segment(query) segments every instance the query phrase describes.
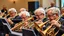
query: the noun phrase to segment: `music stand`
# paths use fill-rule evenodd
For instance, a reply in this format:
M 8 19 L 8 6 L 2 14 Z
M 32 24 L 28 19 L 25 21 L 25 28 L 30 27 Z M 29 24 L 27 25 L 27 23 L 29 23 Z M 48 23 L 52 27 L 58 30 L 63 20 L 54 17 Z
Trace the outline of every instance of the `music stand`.
M 2 21 L 0 19 L 0 33 L 4 33 Z
M 11 33 L 10 26 L 6 20 L 7 19 L 1 18 L 0 19 L 1 22 L 0 23 L 1 23 L 3 27 L 3 31 L 5 32 L 2 33 L 9 33 L 7 34 Z
M 35 31 L 25 29 L 22 29 L 23 36 L 35 36 L 37 35 L 33 32 Z
M 8 33 L 9 35 L 9 33 L 13 36 L 13 35 L 18 36 L 22 36 L 22 34 L 20 33 L 15 32 L 9 29 L 11 29 L 11 28 L 9 24 L 6 19 L 2 18 L 0 18 L 0 20 L 3 25 L 3 27 L 4 33 Z

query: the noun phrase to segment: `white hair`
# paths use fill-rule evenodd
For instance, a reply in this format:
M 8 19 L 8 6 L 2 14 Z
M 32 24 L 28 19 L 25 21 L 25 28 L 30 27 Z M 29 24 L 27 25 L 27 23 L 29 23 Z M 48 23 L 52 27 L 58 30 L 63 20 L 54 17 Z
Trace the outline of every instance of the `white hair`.
M 21 8 L 20 11 L 21 12 L 22 11 L 26 11 L 26 9 L 25 8 Z
M 52 10 L 52 13 L 58 13 L 59 17 L 60 15 L 60 9 L 56 7 L 52 7 L 48 9 L 47 8 L 46 13 L 50 10 Z
M 7 11 L 9 12 L 12 11 L 13 12 L 17 12 L 15 8 L 11 8 Z
M 22 11 L 19 15 L 20 17 L 22 14 L 26 14 L 27 17 L 31 16 L 30 15 L 30 13 L 26 11 Z
M 39 8 L 34 11 L 34 15 L 35 14 L 39 11 L 45 15 L 45 10 L 44 9 L 40 7 L 41 8 Z

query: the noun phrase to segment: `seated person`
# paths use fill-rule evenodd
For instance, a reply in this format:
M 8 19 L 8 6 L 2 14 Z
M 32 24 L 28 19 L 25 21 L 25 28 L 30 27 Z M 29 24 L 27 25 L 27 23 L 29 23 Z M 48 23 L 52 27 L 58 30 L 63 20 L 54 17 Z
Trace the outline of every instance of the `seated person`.
M 28 11 L 24 11 L 19 14 L 22 18 L 20 19 L 22 19 L 21 23 L 19 23 L 20 24 L 22 24 L 21 27 L 18 29 L 22 30 L 23 28 L 28 29 L 30 24 L 29 23 L 30 18 L 29 20 L 30 16 L 30 13 L 26 12 Z M 12 30 L 15 30 L 17 28 L 14 29 L 14 27 L 16 27 L 18 25 L 18 22 L 12 29 Z M 24 23 L 22 23 L 22 22 L 23 22 Z
M 37 19 L 33 19 L 37 21 L 35 22 L 38 26 L 39 25 L 44 22 L 46 21 L 44 21 L 45 15 L 45 10 L 43 8 L 40 8 L 36 9 L 34 13 L 36 18 Z M 43 36 L 37 31 L 34 27 L 34 30 L 37 36 Z
M 15 24 L 16 22 L 17 24 L 17 19 L 21 18 L 18 16 L 17 17 L 17 12 L 15 8 L 10 8 L 8 12 L 9 12 L 9 15 L 6 17 L 8 22 L 9 22 L 12 28 Z M 21 21 L 21 20 L 20 19 L 20 21 Z
M 51 25 L 56 27 L 55 31 L 56 30 L 60 30 L 59 31 L 56 35 L 57 36 L 61 36 L 64 32 L 64 23 L 62 21 L 64 20 L 61 20 L 60 13 L 60 12 L 59 8 L 53 7 L 51 8 L 49 8 L 46 13 L 47 13 L 47 15 L 51 23 Z M 57 22 L 60 21 L 61 23 L 61 24 Z M 59 18 L 60 16 L 60 20 Z

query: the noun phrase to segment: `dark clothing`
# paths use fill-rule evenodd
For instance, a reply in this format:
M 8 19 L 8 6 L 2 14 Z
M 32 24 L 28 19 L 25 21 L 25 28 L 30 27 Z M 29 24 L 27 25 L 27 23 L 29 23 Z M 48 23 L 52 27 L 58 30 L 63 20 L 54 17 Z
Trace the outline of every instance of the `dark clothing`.
M 17 23 L 23 20 L 22 19 L 20 16 L 16 16 L 13 18 L 10 19 L 15 23 Z M 11 15 L 7 16 L 7 19 L 11 17 L 9 16 Z
M 55 36 L 62 36 L 60 35 L 64 34 L 64 19 L 62 18 L 61 17 L 59 21 L 61 22 L 61 27 L 59 28 L 55 26 L 51 27 L 56 29 L 55 30 L 54 29 L 55 33 L 59 30 L 58 34 Z M 46 26 L 43 26 L 42 30 L 48 29 L 46 28 L 51 25 L 50 24 L 49 22 L 44 25 Z M 41 33 L 39 32 L 35 29 L 35 32 L 37 36 L 41 36 Z M 46 17 L 43 21 L 44 23 L 46 19 L 47 22 L 48 18 L 47 20 Z
M 55 36 L 62 36 L 60 35 L 64 34 L 64 19 L 62 18 L 61 17 L 59 21 L 61 22 L 61 28 L 60 26 L 59 31 L 58 34 Z
M 8 19 L 10 16 L 9 14 L 6 18 Z
M 40 32 L 36 30 L 38 29 L 34 28 L 34 33 L 35 31 L 36 36 L 42 36 Z
M 12 18 L 11 19 L 14 24 L 10 26 L 13 27 L 14 27 L 15 24 L 21 22 L 19 21 L 23 21 L 22 20 L 20 16 L 14 16 L 16 17 Z M 8 14 L 7 19 L 10 18 L 10 14 L 9 16 Z
M 64 19 L 64 16 L 60 17 L 63 19 Z
M 36 30 L 38 29 L 34 28 L 34 30 L 37 36 L 42 36 L 40 32 Z M 47 21 L 47 18 L 45 18 L 41 21 L 43 22 Z M 45 28 L 49 26 L 46 24 L 46 27 L 43 27 L 42 30 L 43 30 L 47 29 Z
M 19 16 L 17 16 L 11 20 L 15 23 L 17 23 L 22 21 L 22 18 Z
M 0 36 L 5 36 L 5 34 L 9 34 L 10 32 L 7 26 L 8 25 L 3 25 L 1 18 L 0 19 Z
M 5 11 L 5 14 L 8 14 L 7 11 L 8 13 L 7 9 L 2 9 L 1 12 L 4 13 Z
M 0 33 L 3 33 L 4 29 L 3 31 L 3 25 L 0 20 Z

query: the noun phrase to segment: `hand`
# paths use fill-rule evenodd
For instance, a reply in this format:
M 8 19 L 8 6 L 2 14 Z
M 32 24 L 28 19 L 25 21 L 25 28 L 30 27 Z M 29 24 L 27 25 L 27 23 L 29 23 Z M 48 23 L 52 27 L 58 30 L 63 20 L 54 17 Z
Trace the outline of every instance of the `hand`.
M 51 24 L 56 26 L 59 27 L 60 27 L 60 24 L 57 22 L 59 21 L 53 20 L 52 19 Z
M 13 22 L 9 19 L 6 20 L 11 24 L 13 24 Z
M 43 23 L 42 20 L 40 20 L 34 23 L 39 24 Z
M 25 21 L 24 26 L 28 26 L 28 24 L 30 23 L 26 22 Z

